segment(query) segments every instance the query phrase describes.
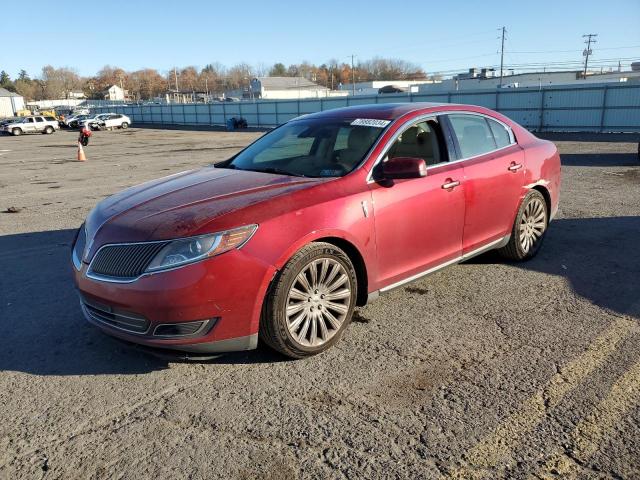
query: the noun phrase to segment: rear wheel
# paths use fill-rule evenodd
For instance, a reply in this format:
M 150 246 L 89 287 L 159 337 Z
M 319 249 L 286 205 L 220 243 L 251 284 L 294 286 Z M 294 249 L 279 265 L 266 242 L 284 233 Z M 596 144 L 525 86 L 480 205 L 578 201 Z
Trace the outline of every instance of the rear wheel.
M 260 326 L 260 338 L 272 348 L 292 358 L 301 358 L 317 354 L 327 349 L 337 342 L 351 320 L 357 297 L 357 281 L 355 271 L 349 258 L 340 248 L 328 243 L 319 242 L 306 245 L 292 257 L 275 279 L 265 299 Z
M 123 122 L 121 125 L 122 130 L 123 129 L 127 129 L 129 125 L 128 124 L 127 122 Z
M 18 136 L 22 134 L 23 133 L 21 129 L 19 128 L 14 128 L 13 130 L 12 128 L 12 133 L 14 136 Z
M 520 261 L 529 259 L 536 255 L 542 244 L 548 225 L 548 213 L 545 199 L 539 191 L 535 190 L 531 190 L 525 197 L 519 209 L 513 226 L 509 243 L 504 247 L 498 250 L 501 255 L 506 258 Z
M 47 126 L 44 131 L 45 134 L 52 134 L 54 132 L 54 128 L 50 126 Z

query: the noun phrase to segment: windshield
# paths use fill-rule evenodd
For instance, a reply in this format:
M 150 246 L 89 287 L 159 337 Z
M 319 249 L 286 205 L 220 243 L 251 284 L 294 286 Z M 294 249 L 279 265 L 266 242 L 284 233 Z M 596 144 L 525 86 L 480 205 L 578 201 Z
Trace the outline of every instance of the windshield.
M 338 177 L 347 174 L 360 163 L 389 122 L 379 120 L 376 126 L 362 125 L 362 119 L 352 120 L 307 120 L 301 119 L 284 125 L 267 134 L 241 152 L 231 161 L 218 165 L 221 167 L 307 177 Z

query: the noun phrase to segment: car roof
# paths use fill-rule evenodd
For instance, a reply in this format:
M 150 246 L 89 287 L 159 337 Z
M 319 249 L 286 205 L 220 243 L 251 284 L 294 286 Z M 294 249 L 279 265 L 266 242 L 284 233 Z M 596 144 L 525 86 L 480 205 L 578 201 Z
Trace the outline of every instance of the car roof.
M 407 114 L 428 109 L 433 109 L 437 111 L 438 107 L 450 106 L 452 104 L 424 102 L 414 102 L 410 103 L 394 103 L 372 104 L 353 106 L 322 111 L 304 116 L 305 119 L 313 118 L 315 119 L 324 118 L 343 119 L 364 118 L 386 120 L 394 120 Z

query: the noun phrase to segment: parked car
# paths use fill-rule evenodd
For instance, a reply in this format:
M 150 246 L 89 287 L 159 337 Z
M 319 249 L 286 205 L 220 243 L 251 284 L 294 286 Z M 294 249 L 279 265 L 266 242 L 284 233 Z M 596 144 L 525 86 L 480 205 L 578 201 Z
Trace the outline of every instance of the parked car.
M 89 115 L 78 115 L 68 121 L 67 124 L 70 128 L 76 129 L 80 127 L 81 123 L 92 117 Z
M 0 132 L 4 126 L 10 123 L 13 123 L 22 119 L 24 117 L 10 117 L 8 118 L 4 118 L 1 120 L 0 121 Z
M 69 114 L 71 115 L 66 115 L 61 119 L 61 123 L 63 127 L 69 128 L 76 128 L 77 126 L 78 125 L 74 123 L 80 118 L 84 115 L 76 114 Z M 76 126 L 72 127 L 72 125 Z
M 90 129 L 95 130 L 100 130 L 105 128 L 105 118 L 111 114 L 94 114 L 96 115 L 88 116 L 86 119 L 79 121 L 79 125 L 83 126 L 84 125 L 88 125 Z
M 73 243 L 72 263 L 83 312 L 89 321 L 111 335 L 149 346 L 199 352 L 220 352 L 255 348 L 259 340 L 294 359 L 316 354 L 336 343 L 350 322 L 354 309 L 387 292 L 438 270 L 493 249 L 511 261 L 529 260 L 540 250 L 549 222 L 557 212 L 560 188 L 560 160 L 555 144 L 538 138 L 503 115 L 478 106 L 408 103 L 359 106 L 320 112 L 295 119 L 271 131 L 223 163 L 180 173 L 133 187 L 105 199 L 91 211 Z
M 40 133 L 51 134 L 59 129 L 59 124 L 56 118 L 49 116 L 27 116 L 7 123 L 2 126 L 2 131 L 17 136 L 26 133 Z
M 131 121 L 129 117 L 125 115 L 113 113 L 109 113 L 101 117 L 104 122 L 106 128 L 119 128 L 126 129 L 131 125 Z

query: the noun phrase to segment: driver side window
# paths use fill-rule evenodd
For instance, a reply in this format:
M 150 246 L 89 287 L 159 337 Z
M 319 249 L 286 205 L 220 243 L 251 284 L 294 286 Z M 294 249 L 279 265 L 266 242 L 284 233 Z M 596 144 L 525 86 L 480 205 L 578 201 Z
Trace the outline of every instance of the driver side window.
M 270 149 L 263 150 L 255 156 L 254 161 L 257 163 L 269 162 L 278 160 L 280 161 L 309 155 L 315 139 L 313 136 L 303 137 L 298 136 L 299 132 L 294 131 L 282 137 L 273 144 Z
M 420 158 L 424 160 L 427 166 L 435 165 L 445 160 L 441 154 L 437 132 L 438 124 L 432 120 L 428 120 L 413 125 L 404 130 L 388 151 L 387 158 L 405 157 Z

